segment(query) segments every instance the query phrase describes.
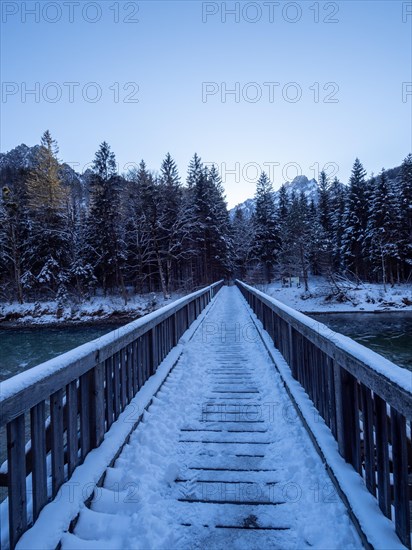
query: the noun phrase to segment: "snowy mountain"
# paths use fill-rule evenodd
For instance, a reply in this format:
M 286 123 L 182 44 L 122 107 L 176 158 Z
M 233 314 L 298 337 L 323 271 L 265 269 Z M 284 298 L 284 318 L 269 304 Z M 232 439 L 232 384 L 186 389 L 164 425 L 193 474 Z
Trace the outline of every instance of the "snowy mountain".
M 22 144 L 6 153 L 0 153 L 0 174 L 4 171 L 7 180 L 7 170 L 29 170 L 34 168 L 40 146 L 36 145 L 31 148 L 24 144 Z M 81 175 L 64 162 L 60 164 L 60 176 L 66 185 L 76 191 L 77 196 L 87 195 L 87 185 L 88 171 Z
M 313 199 L 316 203 L 318 200 L 318 182 L 314 179 L 309 180 L 304 174 L 296 177 L 290 182 L 285 182 L 285 188 L 289 196 L 294 192 L 297 194 L 304 193 L 308 200 Z M 254 211 L 255 203 L 255 199 L 247 199 L 247 200 L 239 204 L 230 210 L 230 215 L 233 216 L 236 209 L 239 208 L 243 213 L 245 217 L 250 217 Z M 278 191 L 274 191 L 274 200 L 276 204 L 278 201 Z
M 35 164 L 37 154 L 40 146 L 38 145 L 29 148 L 26 144 L 21 144 L 10 151 L 6 153 L 0 153 L 0 170 L 3 170 L 4 168 L 27 169 L 32 168 Z
M 302 191 L 308 199 L 314 199 L 316 202 L 318 198 L 318 182 L 314 179 L 309 180 L 305 175 L 301 175 L 294 178 L 292 182 L 286 182 L 285 187 L 289 196 L 293 191 L 299 195 Z M 278 194 L 275 191 L 275 200 Z

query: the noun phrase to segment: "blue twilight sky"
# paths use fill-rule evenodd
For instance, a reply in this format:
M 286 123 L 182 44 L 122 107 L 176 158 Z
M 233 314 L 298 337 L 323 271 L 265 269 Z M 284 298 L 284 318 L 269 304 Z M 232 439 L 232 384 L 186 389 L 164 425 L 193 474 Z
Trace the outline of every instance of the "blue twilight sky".
M 276 187 L 301 172 L 313 178 L 323 166 L 346 183 L 356 155 L 370 172 L 398 165 L 411 150 L 412 73 L 411 65 L 412 3 L 395 1 L 289 2 L 247 2 L 157 1 L 127 2 L 107 1 L 11 2 L 3 0 L 1 38 L 2 98 L 1 152 L 7 151 L 21 143 L 36 144 L 47 127 L 59 143 L 60 157 L 80 171 L 92 160 L 100 142 L 106 139 L 116 154 L 122 172 L 127 163 L 137 163 L 143 157 L 150 168 L 157 170 L 167 150 L 176 159 L 181 175 L 185 177 L 188 163 L 195 150 L 205 162 L 215 162 L 221 171 L 230 207 L 254 194 L 257 171 L 267 169 Z

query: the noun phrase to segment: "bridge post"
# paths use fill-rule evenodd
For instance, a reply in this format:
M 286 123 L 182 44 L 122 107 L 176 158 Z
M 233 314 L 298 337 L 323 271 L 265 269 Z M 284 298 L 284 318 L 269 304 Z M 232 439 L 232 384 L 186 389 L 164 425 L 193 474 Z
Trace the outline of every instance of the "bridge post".
M 90 398 L 90 425 L 91 445 L 93 449 L 99 446 L 103 440 L 105 429 L 104 383 L 104 370 L 103 372 L 104 365 L 99 362 L 99 351 L 96 354 L 96 364 L 92 371 L 92 380 Z
M 376 495 L 375 461 L 374 440 L 373 426 L 374 420 L 373 403 L 371 390 L 363 384 L 361 384 L 361 397 L 362 405 L 363 427 L 365 461 L 365 482 L 368 489 L 374 497 Z
M 376 447 L 377 463 L 378 485 L 378 499 L 379 505 L 383 513 L 389 518 L 391 518 L 391 506 L 390 483 L 389 449 L 388 440 L 388 420 L 386 402 L 377 395 L 374 396 L 376 415 Z
M 41 401 L 31 409 L 31 428 L 32 440 L 33 462 L 32 482 L 33 492 L 33 520 L 36 520 L 41 510 L 47 501 L 47 477 L 46 454 L 46 433 L 44 428 L 46 419 L 45 414 L 45 401 Z
M 52 473 L 52 494 L 54 498 L 64 481 L 64 451 L 63 432 L 64 428 L 63 417 L 63 390 L 61 389 L 51 395 L 50 400 L 51 432 L 51 451 Z
M 178 317 L 177 313 L 173 313 L 175 314 L 172 317 L 172 331 L 173 339 L 172 344 L 173 342 L 173 347 L 177 345 L 178 343 L 179 338 L 178 337 Z
M 289 365 L 291 369 L 292 373 L 292 375 L 296 380 L 296 368 L 295 361 L 293 345 L 294 346 L 293 332 L 293 328 L 289 323 L 288 328 L 289 352 Z
M 158 353 L 157 344 L 156 331 L 156 327 L 154 327 L 150 332 L 150 375 L 154 374 L 158 365 Z
M 87 372 L 80 377 L 79 385 L 80 389 L 80 434 L 81 456 L 83 462 L 90 449 L 90 403 L 89 399 L 90 391 L 90 378 L 91 380 L 90 372 Z
M 68 476 L 70 477 L 78 463 L 78 434 L 77 427 L 78 405 L 78 398 L 77 385 L 76 381 L 72 381 L 67 385 L 66 398 L 66 413 L 67 435 L 68 465 Z
M 105 391 L 106 405 L 105 407 L 107 428 L 109 429 L 113 422 L 113 372 L 112 359 L 110 356 L 104 363 L 105 370 L 104 374 L 106 382 L 105 387 Z
M 27 528 L 26 491 L 25 439 L 25 416 L 22 414 L 7 424 L 8 472 L 8 479 L 9 489 L 8 493 L 9 501 L 9 530 L 10 546 L 13 550 L 17 542 L 20 537 Z
M 335 387 L 336 419 L 337 435 L 339 450 L 340 454 L 359 472 L 361 471 L 360 454 L 359 419 L 358 389 L 356 380 L 352 375 L 342 368 L 334 361 L 334 379 Z
M 408 479 L 408 458 L 406 428 L 406 418 L 391 406 L 392 451 L 393 459 L 394 493 L 395 521 L 396 532 L 403 543 L 407 548 L 411 548 L 410 525 L 410 509 Z
M 121 408 L 123 411 L 126 406 L 127 402 L 127 388 L 126 365 L 126 352 L 123 348 L 120 352 L 120 376 L 121 396 L 120 394 Z

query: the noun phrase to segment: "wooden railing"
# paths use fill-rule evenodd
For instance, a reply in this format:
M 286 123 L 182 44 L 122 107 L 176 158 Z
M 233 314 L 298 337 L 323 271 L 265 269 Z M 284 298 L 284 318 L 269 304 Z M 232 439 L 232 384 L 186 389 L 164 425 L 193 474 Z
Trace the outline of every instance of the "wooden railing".
M 173 347 L 177 345 L 179 339 L 224 284 L 220 281 L 106 335 L 3 382 L 1 386 L 0 409 L 0 430 L 6 427 L 7 447 L 7 462 L 1 476 L 2 485 L 7 486 L 9 518 L 9 544 L 12 549 L 20 537 L 38 517 L 40 512 L 47 502 L 55 497 L 62 484 L 70 478 L 76 466 L 83 462 L 89 452 L 100 445 L 106 432 Z M 32 509 L 28 510 L 27 486 L 33 495 Z M 51 492 L 47 482 L 51 477 Z
M 337 441 L 340 454 L 364 479 L 367 488 L 378 500 L 379 506 L 385 516 L 394 521 L 396 532 L 403 544 L 410 549 L 410 500 L 412 496 L 411 476 L 412 472 L 411 425 L 412 413 L 412 374 L 375 354 L 367 354 L 364 347 L 297 312 L 244 283 L 236 281 L 237 286 L 290 367 L 292 375 L 303 387 Z

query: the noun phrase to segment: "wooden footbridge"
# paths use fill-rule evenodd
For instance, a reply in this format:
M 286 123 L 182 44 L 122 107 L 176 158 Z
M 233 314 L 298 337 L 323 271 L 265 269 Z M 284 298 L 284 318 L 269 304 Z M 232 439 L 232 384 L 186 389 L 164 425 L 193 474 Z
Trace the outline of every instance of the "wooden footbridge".
M 411 428 L 412 410 L 411 374 L 369 350 L 239 281 L 233 287 L 217 282 L 105 336 L 1 383 L 0 424 L 4 460 L 0 470 L 1 499 L 0 512 L 2 548 L 283 548 L 411 548 L 410 511 L 412 464 Z

